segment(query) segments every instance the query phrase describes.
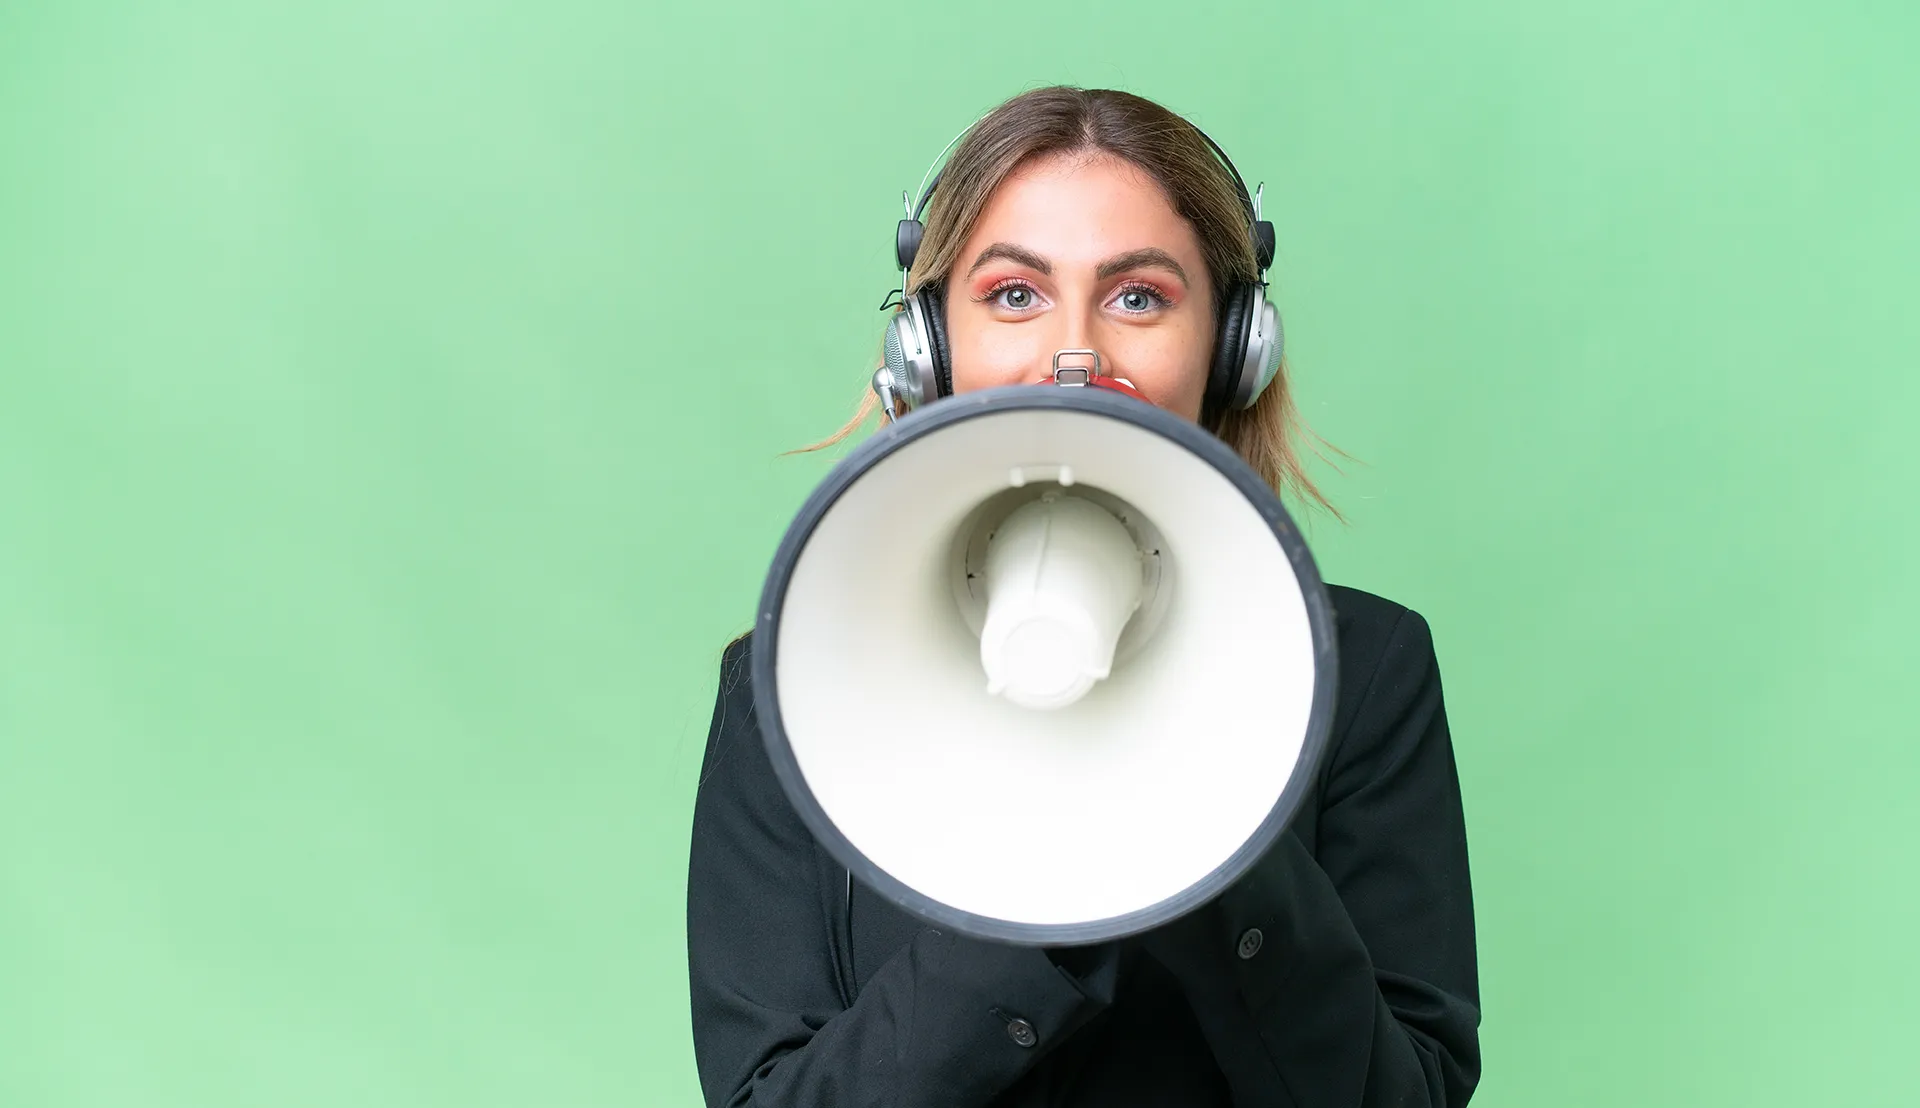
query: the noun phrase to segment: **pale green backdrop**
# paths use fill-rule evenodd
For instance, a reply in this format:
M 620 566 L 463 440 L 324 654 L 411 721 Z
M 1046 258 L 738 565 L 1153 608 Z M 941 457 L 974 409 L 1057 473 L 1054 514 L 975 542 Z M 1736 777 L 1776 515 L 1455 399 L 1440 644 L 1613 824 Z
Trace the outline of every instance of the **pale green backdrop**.
M 0 1106 L 693 1106 L 682 921 L 688 817 L 722 643 L 745 626 L 778 533 L 832 459 L 776 456 L 833 428 L 857 395 L 880 327 L 899 194 L 953 134 L 998 99 L 1052 81 L 1129 88 L 1191 115 L 1264 182 L 1281 244 L 1275 274 L 1305 412 L 1363 464 L 1322 476 L 1352 525 L 1312 524 L 1326 575 L 1412 604 L 1435 626 L 1468 806 L 1484 971 L 1485 1107 L 1917 1104 L 1916 684 L 1920 234 L 1920 17 L 1911 3 L 1619 2 L 842 5 L 336 0 L 292 5 L 0 2 Z

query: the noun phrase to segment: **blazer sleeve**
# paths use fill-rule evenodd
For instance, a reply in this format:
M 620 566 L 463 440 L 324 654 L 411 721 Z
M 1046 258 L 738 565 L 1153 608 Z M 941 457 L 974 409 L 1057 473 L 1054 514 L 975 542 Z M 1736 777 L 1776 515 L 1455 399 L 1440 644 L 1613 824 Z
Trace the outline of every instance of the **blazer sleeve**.
M 834 954 L 834 918 L 844 889 L 823 889 L 819 849 L 774 777 L 756 721 L 748 675 L 749 639 L 741 639 L 723 654 L 720 684 L 694 806 L 686 902 L 692 1029 L 699 1080 L 709 1107 L 831 1105 L 840 1108 L 909 1104 L 931 1108 L 979 1108 L 1026 1073 L 1058 1043 L 1112 1002 L 1117 966 L 1109 959 L 1076 976 L 1040 949 L 982 942 L 928 928 L 888 959 L 850 999 Z
M 1216 1059 L 1227 1076 L 1237 1108 L 1351 1108 L 1414 1105 L 1455 1108 L 1466 1103 L 1480 1077 L 1477 971 L 1466 839 L 1459 786 L 1429 627 L 1419 614 L 1402 609 L 1371 672 L 1355 674 L 1365 689 L 1330 752 L 1323 783 L 1317 856 L 1290 830 L 1248 875 L 1209 905 L 1146 939 L 1146 946 L 1179 977 Z

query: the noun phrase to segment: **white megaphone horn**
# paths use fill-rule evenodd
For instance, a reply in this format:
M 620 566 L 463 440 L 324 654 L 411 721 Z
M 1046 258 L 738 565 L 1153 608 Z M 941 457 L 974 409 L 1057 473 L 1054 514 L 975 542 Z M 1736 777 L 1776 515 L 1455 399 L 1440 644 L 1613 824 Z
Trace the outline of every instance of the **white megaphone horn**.
M 857 879 L 929 921 L 983 938 L 1048 945 L 1096 942 L 1150 929 L 1218 895 L 1274 843 L 1294 814 L 1316 770 L 1332 719 L 1336 651 L 1328 596 L 1305 544 L 1274 491 L 1219 439 L 1192 423 L 1113 389 L 1010 386 L 960 394 L 900 415 L 841 461 L 807 500 L 779 545 L 761 597 L 752 660 L 757 712 L 775 773 L 807 827 Z M 1056 383 L 1094 384 L 1100 367 L 1066 367 L 1055 357 Z

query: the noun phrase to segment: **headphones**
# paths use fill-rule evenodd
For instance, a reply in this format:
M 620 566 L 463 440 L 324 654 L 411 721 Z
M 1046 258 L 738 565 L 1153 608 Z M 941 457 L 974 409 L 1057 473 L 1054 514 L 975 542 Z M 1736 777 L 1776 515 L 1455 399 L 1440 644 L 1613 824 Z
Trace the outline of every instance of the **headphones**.
M 1233 177 L 1247 217 L 1259 275 L 1255 281 L 1235 281 L 1222 297 L 1202 411 L 1202 424 L 1213 428 L 1226 410 L 1250 408 L 1276 374 L 1283 350 L 1283 335 L 1277 310 L 1266 296 L 1265 273 L 1276 251 L 1273 224 L 1260 218 L 1260 199 L 1264 186 L 1250 194 L 1232 161 L 1209 136 L 1195 128 Z M 884 335 L 884 365 L 876 372 L 872 385 L 889 419 L 901 408 L 912 408 L 953 394 L 942 282 L 933 281 L 895 303 L 891 294 L 881 308 L 897 308 Z M 896 260 L 903 274 L 902 290 L 924 233 L 921 215 L 944 172 L 944 166 L 924 183 L 916 203 L 902 193 L 907 217 L 899 222 L 895 242 Z

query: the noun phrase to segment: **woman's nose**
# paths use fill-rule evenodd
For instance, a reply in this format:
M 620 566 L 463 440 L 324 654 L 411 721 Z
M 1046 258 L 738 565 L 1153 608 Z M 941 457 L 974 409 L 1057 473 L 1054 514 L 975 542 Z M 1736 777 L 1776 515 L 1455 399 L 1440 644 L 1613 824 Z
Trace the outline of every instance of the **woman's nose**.
M 1084 312 L 1070 309 L 1060 314 L 1062 325 L 1056 328 L 1052 339 L 1055 344 L 1049 358 L 1049 364 L 1044 367 L 1045 380 L 1053 381 L 1057 372 L 1063 368 L 1085 371 L 1089 376 L 1105 371 L 1097 351 L 1094 332 Z M 1071 350 L 1096 350 L 1095 358 L 1077 354 L 1068 356 L 1063 363 L 1058 352 Z
M 1095 345 L 1095 339 L 1092 314 L 1087 308 L 1075 306 L 1066 309 L 1059 314 L 1063 324 L 1055 349 L 1076 348 L 1088 348 Z

